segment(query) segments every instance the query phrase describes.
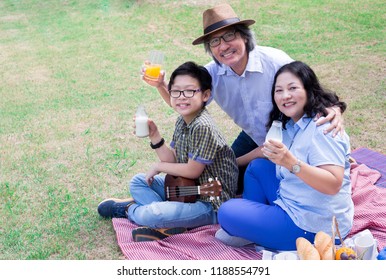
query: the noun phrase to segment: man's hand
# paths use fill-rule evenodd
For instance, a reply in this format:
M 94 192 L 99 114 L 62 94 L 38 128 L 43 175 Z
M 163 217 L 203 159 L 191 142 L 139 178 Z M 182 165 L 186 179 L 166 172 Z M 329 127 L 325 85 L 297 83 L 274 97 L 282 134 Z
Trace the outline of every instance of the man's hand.
M 326 109 L 328 113 L 327 115 L 324 119 L 320 119 L 319 115 L 315 118 L 316 122 L 316 125 L 321 125 L 329 121 L 331 123 L 330 126 L 323 132 L 326 134 L 332 131 L 333 131 L 332 137 L 333 136 L 334 137 L 339 133 L 343 134 L 344 132 L 344 119 L 341 113 L 341 111 L 339 107 L 331 107 Z

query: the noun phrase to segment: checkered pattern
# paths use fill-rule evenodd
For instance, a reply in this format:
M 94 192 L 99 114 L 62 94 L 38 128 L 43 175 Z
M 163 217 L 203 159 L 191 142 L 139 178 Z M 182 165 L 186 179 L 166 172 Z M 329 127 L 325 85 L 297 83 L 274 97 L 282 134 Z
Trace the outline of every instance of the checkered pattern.
M 212 203 L 215 210 L 217 210 L 222 202 L 234 197 L 236 192 L 237 187 L 238 169 L 235 156 L 232 150 L 227 144 L 225 139 L 218 129 L 208 111 L 204 108 L 187 126 L 181 116 L 177 119 L 173 139 L 173 143 L 178 163 L 187 163 L 189 158 L 205 164 L 205 169 L 197 180 L 197 184 L 202 185 L 208 183 L 209 178 L 217 178 L 221 183 L 222 187 L 222 191 L 220 200 L 212 200 L 208 197 L 203 197 L 199 199 Z
M 377 152 L 367 148 L 362 147 L 352 151 L 351 156 L 360 164 L 364 164 L 369 167 L 369 168 L 374 169 L 381 173 L 381 178 L 380 178 L 376 181 L 375 185 L 383 187 L 386 187 L 386 155 Z
M 137 227 L 126 219 L 118 218 L 112 219 L 117 238 L 118 243 L 126 259 L 139 260 L 147 259 L 152 260 L 220 260 L 262 259 L 262 252 L 256 252 L 254 246 L 249 246 L 238 248 L 227 246 L 217 240 L 214 236 L 220 225 L 210 225 L 197 228 L 189 231 L 185 233 L 172 236 L 160 241 L 146 242 L 133 242 L 131 234 L 132 229 Z M 386 188 L 382 188 L 374 185 L 375 182 L 379 183 L 381 174 L 378 170 L 385 172 L 385 163 L 386 157 L 370 150 L 355 150 L 352 155 L 358 162 L 375 164 L 370 168 L 364 164 L 353 164 L 351 169 L 352 189 L 352 195 L 355 207 L 354 222 L 353 227 L 348 237 L 350 237 L 366 229 L 369 229 L 378 242 L 378 251 L 386 246 Z M 366 153 L 370 156 L 361 158 Z
M 352 197 L 354 204 L 354 224 L 349 236 L 350 237 L 361 231 L 368 229 L 370 230 L 374 237 L 378 242 L 378 250 L 380 250 L 386 246 L 386 188 L 379 187 L 373 184 L 377 182 L 381 175 L 377 170 L 370 168 L 363 164 L 353 164 L 351 170 L 352 193 Z
M 117 235 L 118 244 L 126 258 L 132 260 L 257 260 L 262 259 L 262 253 L 256 251 L 253 245 L 240 248 L 236 248 L 225 245 L 214 237 L 215 233 L 219 227 L 218 225 L 209 225 L 190 230 L 186 233 L 174 235 L 158 241 L 144 242 L 134 242 L 132 238 L 131 232 L 136 226 L 126 219 L 118 218 L 113 218 L 113 225 Z

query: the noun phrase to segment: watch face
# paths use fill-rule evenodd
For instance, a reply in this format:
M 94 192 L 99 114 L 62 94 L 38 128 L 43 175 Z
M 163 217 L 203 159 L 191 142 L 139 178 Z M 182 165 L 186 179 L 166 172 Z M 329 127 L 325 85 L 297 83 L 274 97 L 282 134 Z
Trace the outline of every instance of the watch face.
M 296 173 L 300 172 L 300 165 L 297 164 L 293 166 L 292 169 L 293 173 Z

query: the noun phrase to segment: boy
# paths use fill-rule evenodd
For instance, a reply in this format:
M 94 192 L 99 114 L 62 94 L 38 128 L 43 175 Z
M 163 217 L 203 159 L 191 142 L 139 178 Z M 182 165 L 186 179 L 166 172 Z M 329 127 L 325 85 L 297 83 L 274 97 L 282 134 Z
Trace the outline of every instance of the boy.
M 181 233 L 190 228 L 217 223 L 217 210 L 222 202 L 234 197 L 237 189 L 238 170 L 235 155 L 214 123 L 205 106 L 211 94 L 212 79 L 205 67 L 197 65 L 193 62 L 186 62 L 180 66 L 172 73 L 168 86 L 171 107 L 180 115 L 177 120 L 170 147 L 166 146 L 154 122 L 149 119 L 149 137 L 151 141 L 151 146 L 156 152 L 160 160 L 145 174 L 138 174 L 130 181 L 130 192 L 133 198 L 128 200 L 108 199 L 100 203 L 98 207 L 99 214 L 104 217 L 126 217 L 131 221 L 142 226 L 133 231 L 133 240 L 138 241 L 146 241 L 162 239 L 172 234 Z M 196 202 L 190 203 L 175 201 L 167 201 L 164 189 L 165 177 L 158 174 L 162 172 L 169 175 L 191 179 L 198 185 L 207 184 L 209 178 L 217 179 L 221 182 L 222 192 L 219 200 L 201 196 Z

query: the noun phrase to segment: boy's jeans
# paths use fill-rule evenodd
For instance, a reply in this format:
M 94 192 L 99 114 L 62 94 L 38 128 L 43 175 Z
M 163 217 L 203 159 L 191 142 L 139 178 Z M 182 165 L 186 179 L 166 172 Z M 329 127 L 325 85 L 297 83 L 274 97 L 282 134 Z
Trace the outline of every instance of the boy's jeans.
M 151 186 L 148 186 L 145 180 L 145 174 L 137 174 L 132 179 L 129 186 L 130 192 L 136 203 L 130 206 L 128 210 L 128 219 L 139 225 L 155 228 L 164 228 L 179 227 L 192 228 L 205 225 L 217 223 L 217 216 L 215 211 L 214 211 L 211 203 L 197 200 L 195 203 L 188 203 L 169 201 L 165 201 L 164 186 L 164 176 L 158 175 L 155 176 Z

